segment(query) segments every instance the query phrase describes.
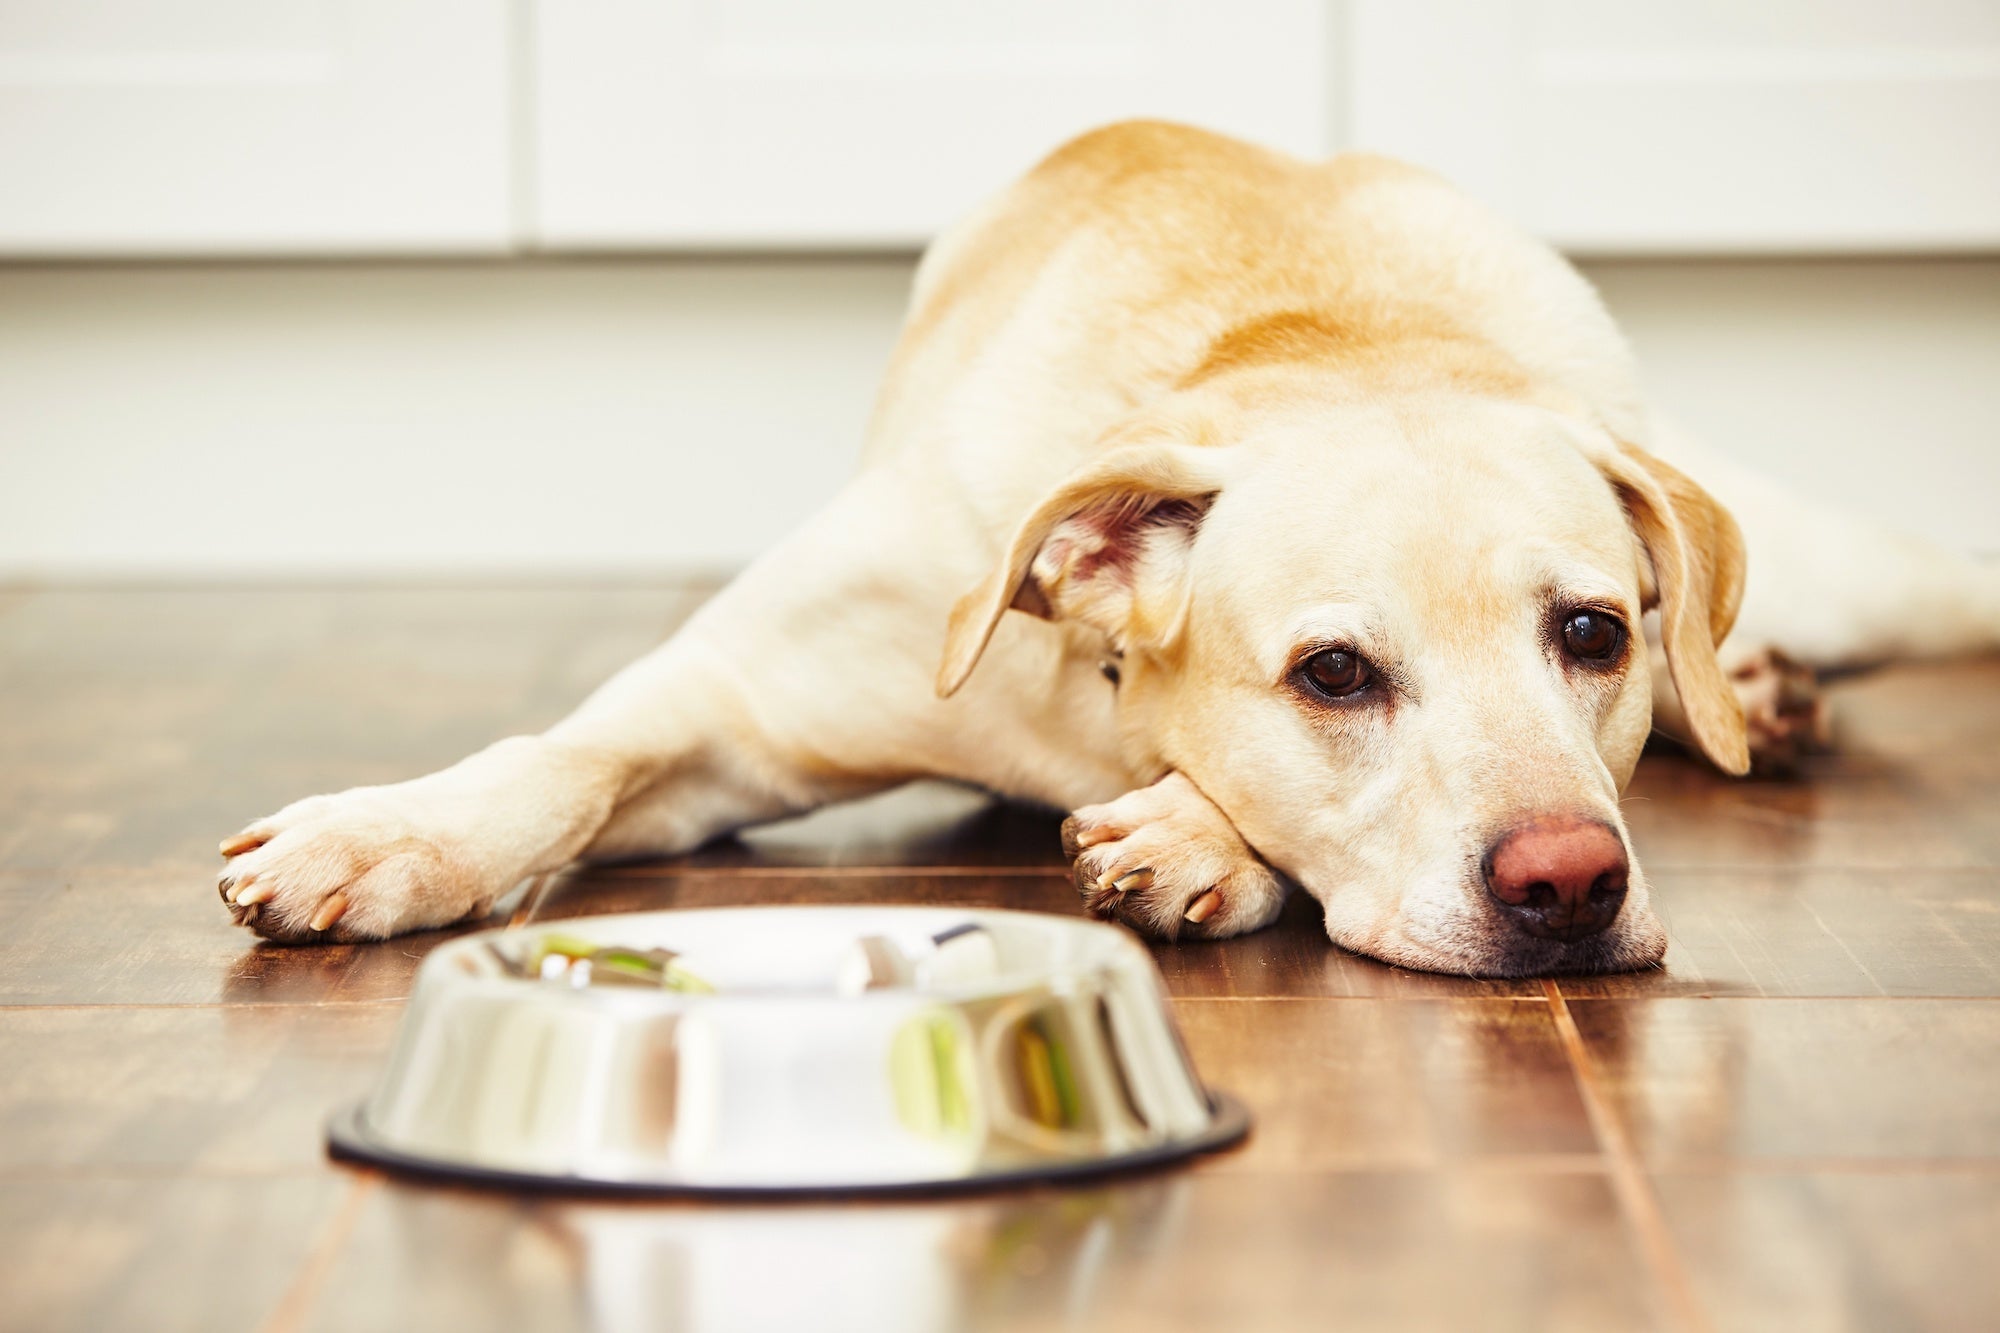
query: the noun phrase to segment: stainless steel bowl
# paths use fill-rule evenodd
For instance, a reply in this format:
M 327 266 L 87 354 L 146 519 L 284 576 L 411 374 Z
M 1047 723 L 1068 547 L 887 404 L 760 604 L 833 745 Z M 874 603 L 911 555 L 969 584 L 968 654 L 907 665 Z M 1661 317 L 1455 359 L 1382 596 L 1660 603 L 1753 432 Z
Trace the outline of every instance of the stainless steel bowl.
M 392 1058 L 372 1098 L 335 1119 L 329 1137 L 335 1155 L 407 1170 L 519 1184 L 651 1193 L 769 1194 L 926 1189 L 1057 1178 L 1151 1164 L 1234 1144 L 1249 1126 L 1241 1105 L 1203 1089 L 1174 1028 L 1157 971 L 1146 949 L 1119 927 L 1032 913 L 904 907 L 755 907 L 608 916 L 467 936 L 436 949 L 423 964 Z

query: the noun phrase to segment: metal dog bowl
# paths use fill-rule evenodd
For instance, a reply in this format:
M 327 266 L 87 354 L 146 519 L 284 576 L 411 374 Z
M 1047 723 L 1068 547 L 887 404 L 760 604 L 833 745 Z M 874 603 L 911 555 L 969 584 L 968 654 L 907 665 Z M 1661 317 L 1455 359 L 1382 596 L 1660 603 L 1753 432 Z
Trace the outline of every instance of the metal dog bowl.
M 423 964 L 391 1061 L 372 1098 L 336 1118 L 329 1132 L 333 1154 L 402 1170 L 510 1184 L 646 1193 L 768 1194 L 939 1189 L 1057 1178 L 1159 1163 L 1236 1143 L 1248 1130 L 1240 1104 L 1205 1091 L 1180 1044 L 1152 958 L 1127 932 L 1095 922 L 1020 912 L 894 907 L 771 907 L 606 916 L 464 937 L 436 949 Z

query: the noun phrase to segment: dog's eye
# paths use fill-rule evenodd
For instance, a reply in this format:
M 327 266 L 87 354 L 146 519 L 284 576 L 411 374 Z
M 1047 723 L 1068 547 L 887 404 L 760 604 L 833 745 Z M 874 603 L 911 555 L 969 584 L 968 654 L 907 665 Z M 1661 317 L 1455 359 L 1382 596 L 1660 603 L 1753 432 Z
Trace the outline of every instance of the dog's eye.
M 1564 647 L 1574 657 L 1587 662 L 1607 662 L 1619 658 L 1624 646 L 1626 633 L 1623 624 L 1614 617 L 1602 612 L 1585 610 L 1572 613 L 1563 622 L 1561 630 Z
M 1374 675 L 1367 661 L 1354 652 L 1331 648 L 1314 654 L 1301 665 L 1300 673 L 1316 692 L 1331 698 L 1342 698 L 1355 694 L 1366 686 Z

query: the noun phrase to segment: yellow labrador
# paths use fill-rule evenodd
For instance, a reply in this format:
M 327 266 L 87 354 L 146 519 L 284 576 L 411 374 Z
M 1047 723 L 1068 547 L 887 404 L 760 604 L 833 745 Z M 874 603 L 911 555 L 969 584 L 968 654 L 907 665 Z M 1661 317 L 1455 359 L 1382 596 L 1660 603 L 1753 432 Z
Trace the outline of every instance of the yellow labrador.
M 1501 975 L 1643 967 L 1665 949 L 1617 804 L 1656 716 L 1730 774 L 1787 751 L 1821 723 L 1794 667 L 1975 649 L 2000 641 L 2000 582 L 1990 570 L 1813 509 L 1661 435 L 1643 406 L 1627 350 L 1591 288 L 1560 258 L 1421 171 L 1367 156 L 1310 164 L 1189 128 L 1136 122 L 1075 140 L 934 246 L 919 271 L 907 325 L 878 402 L 862 472 L 826 510 L 547 734 L 503 740 L 439 774 L 299 801 L 226 841 L 222 889 L 236 921 L 274 940 L 375 938 L 466 918 L 530 875 L 583 859 L 677 853 L 728 830 L 928 775 L 1074 811 L 1065 833 L 1086 907 L 1161 936 L 1226 936 L 1268 924 L 1295 883 L 1320 900 L 1336 943 L 1414 968 Z

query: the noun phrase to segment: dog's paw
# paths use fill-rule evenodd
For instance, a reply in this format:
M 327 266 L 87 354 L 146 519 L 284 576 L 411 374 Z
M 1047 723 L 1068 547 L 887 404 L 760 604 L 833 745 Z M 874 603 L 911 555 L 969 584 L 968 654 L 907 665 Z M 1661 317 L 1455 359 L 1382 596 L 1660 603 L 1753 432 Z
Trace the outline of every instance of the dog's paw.
M 1082 808 L 1066 819 L 1062 831 L 1065 853 L 1074 859 L 1076 885 L 1090 914 L 1106 919 L 1115 918 L 1143 932 L 1169 939 L 1187 936 L 1216 939 L 1256 930 L 1276 919 L 1287 892 L 1283 881 L 1255 855 L 1223 813 L 1183 776 L 1175 772 L 1157 783 L 1104 804 Z
M 1827 747 L 1831 734 L 1828 708 L 1814 671 L 1773 648 L 1764 648 L 1731 665 L 1728 674 L 1744 714 L 1753 772 L 1781 775 L 1794 769 L 1803 754 Z
M 286 943 L 377 939 L 401 932 L 448 924 L 487 910 L 499 891 L 464 852 L 411 811 L 422 807 L 402 784 L 307 798 L 252 824 L 220 845 L 227 863 L 217 886 L 235 922 L 267 939 Z

